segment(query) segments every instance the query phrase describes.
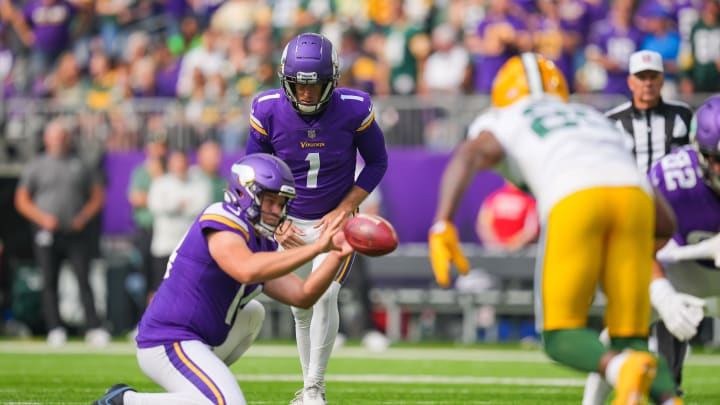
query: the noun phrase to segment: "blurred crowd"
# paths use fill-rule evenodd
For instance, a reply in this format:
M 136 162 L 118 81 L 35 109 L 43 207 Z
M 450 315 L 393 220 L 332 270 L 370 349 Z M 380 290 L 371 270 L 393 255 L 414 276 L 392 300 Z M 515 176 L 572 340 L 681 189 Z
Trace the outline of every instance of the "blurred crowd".
M 339 52 L 342 75 L 340 85 L 362 89 L 374 95 L 438 95 L 487 94 L 496 71 L 511 56 L 531 49 L 556 62 L 568 77 L 573 93 L 627 94 L 628 56 L 638 49 L 653 49 L 664 57 L 666 79 L 665 97 L 720 91 L 720 8 L 716 0 L 243 0 L 1 0 L 0 73 L 4 98 L 23 97 L 44 98 L 52 110 L 103 112 L 102 116 L 76 114 L 77 124 L 85 128 L 107 128 L 101 139 L 108 150 L 141 149 L 145 133 L 166 130 L 174 123 L 183 122 L 196 146 L 209 138 L 220 140 L 227 151 L 241 148 L 246 131 L 245 100 L 257 92 L 280 85 L 276 73 L 281 50 L 288 39 L 299 32 L 318 31 L 332 40 Z M 161 100 L 173 100 L 173 109 Z M 135 119 L 140 110 L 144 119 Z

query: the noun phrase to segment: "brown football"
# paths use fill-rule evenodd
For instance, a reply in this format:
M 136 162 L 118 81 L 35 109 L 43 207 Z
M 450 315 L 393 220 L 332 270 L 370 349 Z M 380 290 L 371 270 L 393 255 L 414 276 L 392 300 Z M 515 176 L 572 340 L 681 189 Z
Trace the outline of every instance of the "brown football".
M 347 221 L 343 229 L 347 242 L 359 253 L 369 256 L 380 256 L 385 255 L 395 250 L 398 244 L 398 238 L 395 230 L 391 223 L 381 217 L 374 215 L 361 213 L 356 215 Z

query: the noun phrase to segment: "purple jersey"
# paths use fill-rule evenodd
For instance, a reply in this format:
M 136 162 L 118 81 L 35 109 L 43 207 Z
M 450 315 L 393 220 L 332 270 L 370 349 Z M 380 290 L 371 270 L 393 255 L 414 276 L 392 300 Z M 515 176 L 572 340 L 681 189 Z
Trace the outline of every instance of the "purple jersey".
M 676 216 L 678 229 L 673 238 L 680 246 L 696 243 L 720 232 L 720 197 L 709 188 L 704 181 L 698 163 L 697 154 L 691 146 L 684 146 L 663 157 L 653 164 L 649 173 L 651 182 L 667 200 L 671 206 Z
M 475 65 L 475 87 L 478 92 L 486 94 L 490 93 L 492 89 L 492 83 L 499 70 L 510 58 L 519 52 L 516 48 L 506 47 L 502 53 L 490 55 L 486 54 L 481 55 L 481 63 Z M 512 15 L 496 15 L 487 15 L 479 24 L 477 28 L 477 33 L 480 38 L 512 38 L 516 37 L 518 32 L 523 32 L 528 29 L 524 21 Z
M 614 25 L 611 17 L 597 23 L 593 28 L 590 38 L 589 43 L 599 49 L 601 53 L 605 55 L 619 66 L 621 70 L 611 71 L 607 71 L 607 83 L 602 93 L 609 94 L 621 94 L 630 95 L 627 84 L 628 68 L 630 55 L 638 50 L 643 36 L 642 32 L 633 27 L 625 28 Z
M 355 184 L 370 193 L 375 188 L 387 169 L 387 155 L 383 133 L 373 118 L 375 114 L 369 94 L 356 90 L 336 87 L 324 112 L 312 115 L 301 115 L 296 112 L 281 89 L 274 89 L 261 93 L 253 100 L 250 121 L 251 128 L 247 146 L 247 154 L 261 152 L 273 154 L 285 161 L 293 172 L 297 197 L 289 202 L 288 215 L 304 219 L 319 219 L 337 207 Z M 355 168 L 358 151 L 365 162 L 365 167 L 355 181 Z
M 76 12 L 74 7 L 69 3 L 63 0 L 56 1 L 51 4 L 47 4 L 40 0 L 34 0 L 26 4 L 23 9 L 23 16 L 30 26 L 35 37 L 34 49 L 58 53 L 70 46 L 70 26 L 73 18 Z
M 219 267 L 210 254 L 206 237 L 204 232 L 209 230 L 233 232 L 240 235 L 245 239 L 250 250 L 255 252 L 276 250 L 277 244 L 272 239 L 259 236 L 251 225 L 245 218 L 245 213 L 233 206 L 219 202 L 211 205 L 204 210 L 189 229 L 179 245 L 170 257 L 165 277 L 144 314 L 138 326 L 137 344 L 140 349 L 187 340 L 199 340 L 211 346 L 218 346 L 225 340 L 234 320 L 236 312 L 262 291 L 263 283 L 243 284 L 235 280 Z

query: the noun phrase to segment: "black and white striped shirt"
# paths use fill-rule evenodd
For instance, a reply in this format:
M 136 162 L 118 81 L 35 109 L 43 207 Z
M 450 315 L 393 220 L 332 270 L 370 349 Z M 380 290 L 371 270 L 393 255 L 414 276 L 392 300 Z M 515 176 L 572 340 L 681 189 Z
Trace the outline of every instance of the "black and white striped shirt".
M 629 135 L 628 144 L 635 156 L 639 168 L 647 172 L 652 163 L 679 146 L 689 144 L 689 137 L 690 123 L 693 115 L 693 111 L 690 106 L 684 103 L 675 101 L 661 101 L 657 106 L 647 110 L 636 109 L 631 100 L 608 111 L 604 114 L 612 120 L 621 131 Z

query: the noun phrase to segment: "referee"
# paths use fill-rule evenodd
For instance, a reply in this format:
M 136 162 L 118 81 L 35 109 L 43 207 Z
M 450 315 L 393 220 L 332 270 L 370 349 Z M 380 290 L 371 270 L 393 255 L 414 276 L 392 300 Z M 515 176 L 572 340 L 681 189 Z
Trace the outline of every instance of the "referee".
M 675 148 L 689 143 L 689 132 L 693 111 L 687 104 L 675 101 L 666 101 L 661 98 L 661 90 L 664 83 L 663 64 L 661 55 L 657 52 L 646 50 L 636 51 L 631 55 L 629 65 L 628 86 L 632 94 L 632 100 L 624 103 L 606 112 L 606 116 L 615 122 L 616 126 L 629 136 L 628 141 L 636 158 L 637 166 L 646 173 L 654 162 Z

